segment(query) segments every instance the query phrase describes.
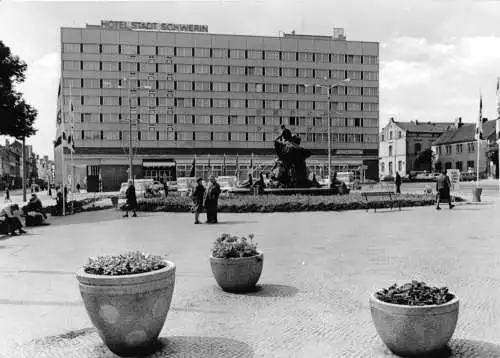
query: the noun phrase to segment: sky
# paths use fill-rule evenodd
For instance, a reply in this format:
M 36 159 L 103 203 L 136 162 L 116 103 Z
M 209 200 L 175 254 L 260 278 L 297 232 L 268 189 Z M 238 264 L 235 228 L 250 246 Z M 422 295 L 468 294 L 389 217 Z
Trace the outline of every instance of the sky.
M 100 20 L 111 20 L 203 24 L 208 24 L 210 33 L 227 33 L 272 36 L 277 36 L 281 31 L 331 36 L 333 27 L 344 28 L 348 40 L 380 42 L 380 127 L 384 126 L 391 116 L 400 121 L 452 121 L 460 115 L 466 123 L 477 121 L 479 110 L 479 95 L 483 95 L 483 116 L 491 119 L 496 118 L 496 80 L 500 75 L 500 0 L 294 0 L 190 1 L 120 2 L 32 1 L 0 0 L 0 38 L 12 51 L 28 64 L 27 78 L 20 88 L 29 103 L 39 110 L 39 115 L 35 124 L 39 132 L 27 141 L 37 154 L 53 156 L 53 142 L 55 138 L 57 90 L 60 73 L 60 27 L 83 27 L 87 24 L 100 24 Z

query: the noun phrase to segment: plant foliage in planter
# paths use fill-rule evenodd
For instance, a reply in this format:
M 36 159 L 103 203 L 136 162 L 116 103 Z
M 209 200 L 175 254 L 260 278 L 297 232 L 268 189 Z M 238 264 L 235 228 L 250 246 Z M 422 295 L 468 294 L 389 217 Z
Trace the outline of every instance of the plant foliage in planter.
M 400 286 L 395 284 L 386 289 L 376 292 L 376 298 L 384 302 L 395 304 L 412 306 L 435 305 L 442 305 L 452 300 L 454 296 L 448 292 L 448 288 L 446 287 L 439 288 L 427 286 L 426 283 L 413 280 L 411 283 L 407 283 Z
M 248 234 L 248 240 L 245 236 L 240 237 L 227 234 L 221 234 L 215 241 L 212 250 L 212 256 L 216 258 L 233 258 L 248 257 L 255 256 L 259 254 L 257 250 L 257 244 L 253 242 L 254 234 Z
M 90 257 L 88 262 L 84 267 L 84 271 L 89 274 L 114 276 L 125 275 L 138 274 L 162 269 L 167 266 L 164 256 L 152 255 L 140 252 L 139 250 L 134 252 L 130 252 L 116 256 L 106 256 Z

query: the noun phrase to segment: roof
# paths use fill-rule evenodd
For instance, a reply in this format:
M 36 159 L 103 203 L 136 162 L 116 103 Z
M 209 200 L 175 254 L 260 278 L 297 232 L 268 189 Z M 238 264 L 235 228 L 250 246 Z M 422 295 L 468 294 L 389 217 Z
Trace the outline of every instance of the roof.
M 456 143 L 465 142 L 470 142 L 475 140 L 476 124 L 466 123 L 459 128 L 455 128 L 451 130 L 444 132 L 432 145 L 439 145 Z M 496 133 L 496 120 L 488 121 L 483 124 L 483 138 L 487 138 Z
M 415 132 L 436 133 L 441 133 L 446 131 L 455 126 L 454 122 L 429 122 L 425 123 L 412 121 L 410 122 L 393 122 L 398 126 L 403 129 L 409 132 Z

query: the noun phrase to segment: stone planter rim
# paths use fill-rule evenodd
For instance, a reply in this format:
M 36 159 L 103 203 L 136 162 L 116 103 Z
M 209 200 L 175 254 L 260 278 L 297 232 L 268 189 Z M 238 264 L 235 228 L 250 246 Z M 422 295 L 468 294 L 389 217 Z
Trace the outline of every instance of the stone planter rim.
M 376 291 L 370 295 L 370 302 L 375 305 L 380 309 L 390 312 L 394 314 L 411 315 L 422 315 L 427 313 L 436 315 L 441 314 L 447 313 L 455 310 L 459 302 L 459 298 L 452 292 L 447 292 L 453 296 L 451 300 L 441 305 L 426 305 L 412 306 L 408 305 L 396 304 L 385 302 L 381 300 L 376 297 Z
M 233 262 L 240 262 L 246 260 L 252 260 L 256 258 L 262 258 L 264 253 L 262 251 L 258 251 L 258 254 L 256 255 L 243 257 L 223 258 L 219 258 L 212 256 L 212 254 L 209 255 L 209 259 L 220 262 L 230 263 Z
M 175 263 L 167 260 L 162 260 L 167 266 L 158 270 L 155 270 L 143 273 L 123 275 L 99 275 L 86 273 L 83 267 L 80 267 L 76 273 L 77 278 L 80 283 L 81 284 L 93 286 L 114 286 L 133 285 L 157 280 L 161 280 L 175 274 L 176 267 Z

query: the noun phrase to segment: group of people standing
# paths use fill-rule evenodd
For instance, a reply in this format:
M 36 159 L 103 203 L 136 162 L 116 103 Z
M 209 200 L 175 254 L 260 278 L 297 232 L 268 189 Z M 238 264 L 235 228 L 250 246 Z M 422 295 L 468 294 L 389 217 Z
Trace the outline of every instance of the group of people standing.
M 197 184 L 194 190 L 191 195 L 193 202 L 192 210 L 195 215 L 195 224 L 202 224 L 199 220 L 199 216 L 205 209 L 206 211 L 207 219 L 206 223 L 211 224 L 216 224 L 218 221 L 217 217 L 218 201 L 219 196 L 221 192 L 220 186 L 217 182 L 215 176 L 210 176 L 209 183 L 207 188 L 204 187 L 202 178 L 197 178 Z

